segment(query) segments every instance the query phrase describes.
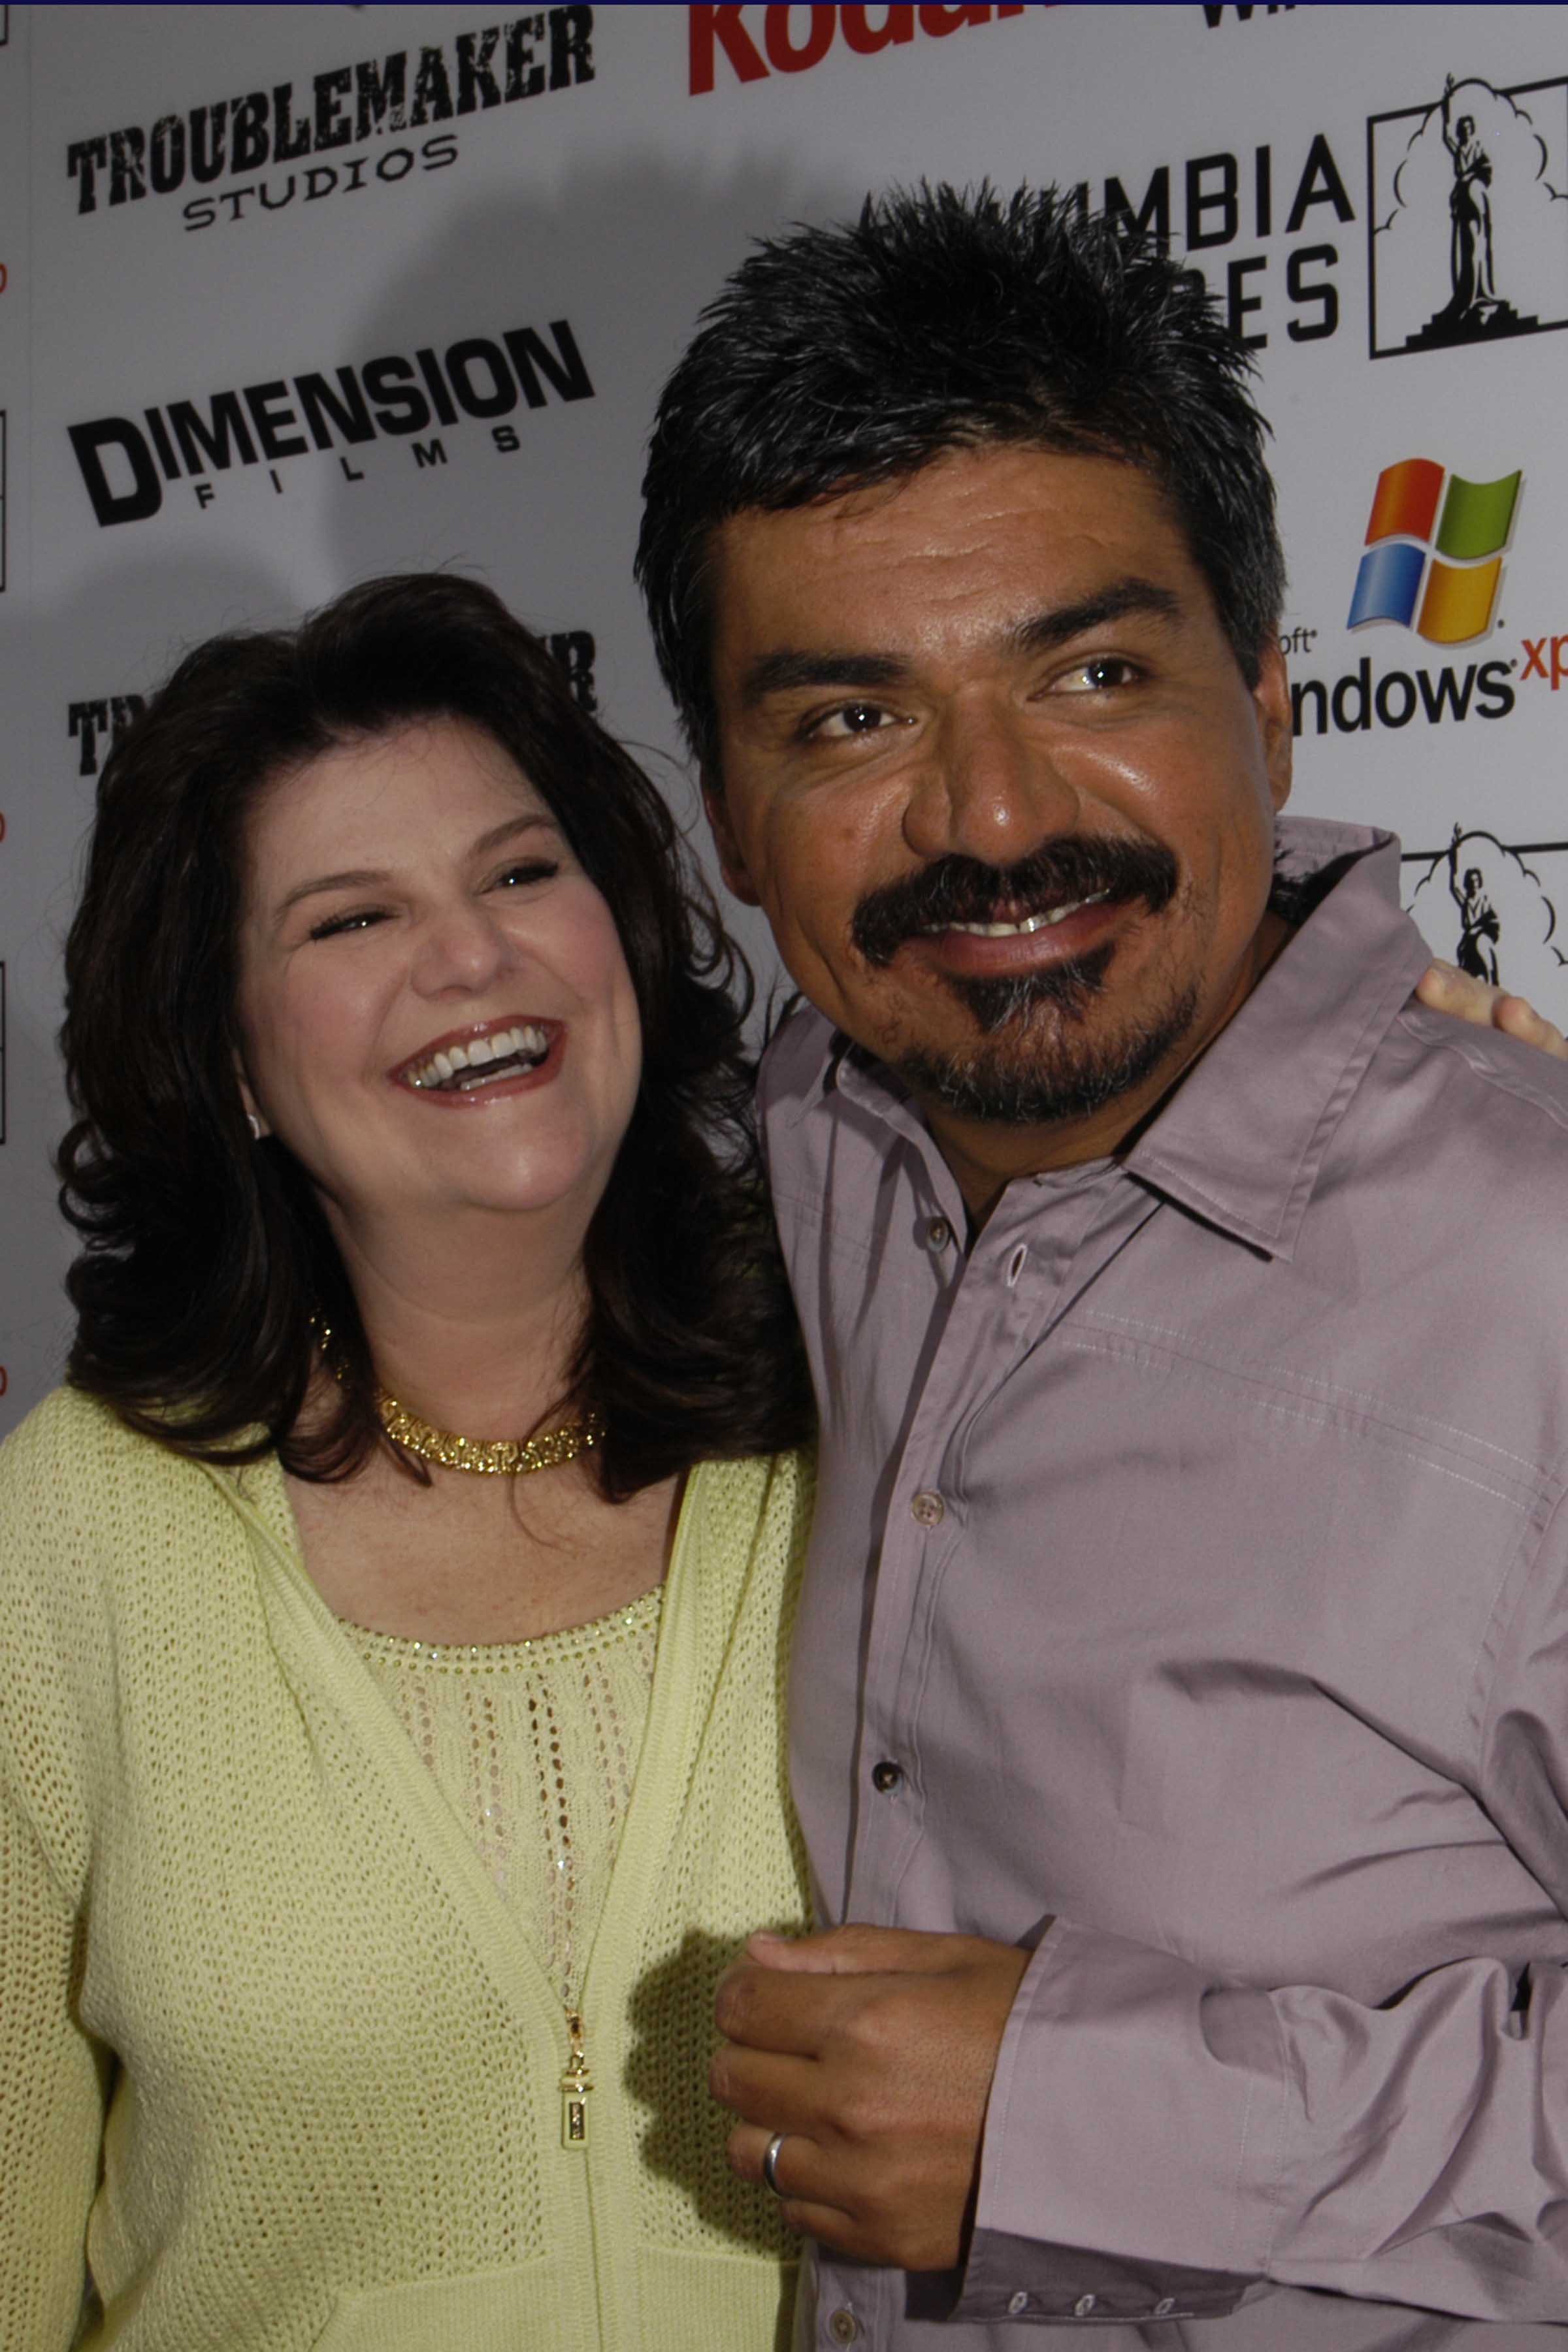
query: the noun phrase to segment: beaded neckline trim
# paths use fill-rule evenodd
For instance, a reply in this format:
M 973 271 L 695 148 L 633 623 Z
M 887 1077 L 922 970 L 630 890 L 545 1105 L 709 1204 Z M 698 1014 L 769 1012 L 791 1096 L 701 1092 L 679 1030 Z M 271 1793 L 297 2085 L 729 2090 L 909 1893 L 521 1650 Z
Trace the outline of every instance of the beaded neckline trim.
M 585 1655 L 646 1633 L 658 1622 L 664 1590 L 662 1584 L 620 1608 L 586 1623 L 510 1643 L 479 1644 L 439 1642 L 390 1634 L 340 1619 L 345 1632 L 362 1654 L 413 1669 L 457 1674 L 483 1674 L 536 1667 L 552 1661 Z

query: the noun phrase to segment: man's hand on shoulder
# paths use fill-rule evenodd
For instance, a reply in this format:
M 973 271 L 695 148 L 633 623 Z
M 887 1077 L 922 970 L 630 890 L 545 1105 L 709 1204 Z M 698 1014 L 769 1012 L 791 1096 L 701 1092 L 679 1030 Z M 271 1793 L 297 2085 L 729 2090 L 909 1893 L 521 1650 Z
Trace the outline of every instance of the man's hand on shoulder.
M 742 2119 L 730 2137 L 730 2160 L 743 2179 L 762 2179 L 765 2152 L 775 2135 L 785 2135 L 775 2159 L 775 2179 L 789 2225 L 858 2259 L 919 2271 L 952 2269 L 963 2259 L 989 2093 L 1000 2042 L 1030 1955 L 1016 1948 L 975 1938 L 852 1926 L 791 1942 L 758 1936 L 721 1983 L 716 2015 L 725 2040 L 711 2066 L 712 2095 Z
M 1417 985 L 1415 994 L 1426 1007 L 1477 1025 L 1491 1027 L 1561 1059 L 1568 1059 L 1568 1039 L 1524 999 L 1463 972 L 1445 961 L 1434 961 Z

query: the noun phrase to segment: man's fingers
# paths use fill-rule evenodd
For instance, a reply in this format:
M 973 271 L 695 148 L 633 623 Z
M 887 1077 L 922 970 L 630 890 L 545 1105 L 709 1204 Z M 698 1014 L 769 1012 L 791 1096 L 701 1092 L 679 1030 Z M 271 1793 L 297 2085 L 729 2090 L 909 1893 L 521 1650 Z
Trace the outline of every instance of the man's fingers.
M 710 2064 L 709 2089 L 715 2101 L 749 2123 L 771 2123 L 773 2128 L 810 2129 L 816 2122 L 822 2070 L 808 2060 L 744 2048 L 728 2042 L 716 2052 Z
M 806 2134 L 784 2131 L 774 2168 L 775 2193 L 784 2198 L 809 2199 L 820 2197 L 822 2168 L 818 2147 Z M 738 2125 L 729 2137 L 728 2156 L 731 2169 L 742 2178 L 766 2183 L 763 2168 L 766 2153 L 775 2136 L 775 2130 L 745 2124 Z
M 721 1980 L 716 2001 L 716 2021 L 728 2041 L 806 2058 L 818 2054 L 839 2020 L 859 2005 L 859 1981 L 868 1975 L 897 1977 L 953 1975 L 993 1949 L 979 1940 L 958 1936 L 889 1929 L 857 1924 L 793 1940 L 753 1937 L 744 1957 Z
M 834 1974 L 833 1942 L 837 1931 L 788 1937 L 767 1931 L 758 1931 L 748 1937 L 745 1948 L 746 1957 L 764 1968 L 782 1973 Z
M 743 2123 L 731 2142 L 732 2158 L 748 2177 L 759 2177 L 770 2137 L 785 2135 L 777 2167 L 791 2221 L 859 2259 L 914 2270 L 949 2269 L 960 2255 L 995 2057 L 1029 1955 L 1020 1948 L 981 1939 L 853 1927 L 813 1941 L 840 1966 L 828 1973 L 795 1973 L 748 1959 L 731 1970 L 720 1989 L 718 2014 L 726 2040 L 713 2059 L 713 2092 Z
M 764 1968 L 782 1974 L 847 1975 L 946 1972 L 959 1966 L 978 1948 L 974 1939 L 953 1935 L 885 1928 L 863 1923 L 851 1923 L 834 1929 L 790 1939 L 761 1932 L 748 1939 L 747 1957 Z
M 852 2216 L 825 2195 L 820 2151 L 807 2136 L 792 2133 L 784 2135 L 774 2166 L 775 2191 L 786 2227 L 846 2251 L 860 2235 Z M 741 2178 L 766 2185 L 763 2166 L 774 2132 L 739 2125 L 731 2136 L 727 2149 L 731 2168 Z
M 866 2181 L 857 2187 L 841 2154 L 819 2146 L 807 2133 L 784 2132 L 773 2166 L 776 2194 L 786 2227 L 839 2252 L 878 2265 L 924 2269 L 951 2267 L 960 2250 L 956 2230 L 951 2244 L 934 2244 L 922 2230 L 908 2235 L 902 2221 L 903 2200 L 896 2196 L 891 2210 Z M 731 2169 L 742 2179 L 766 2186 L 763 2160 L 776 2136 L 774 2129 L 740 2125 L 731 2135 L 727 2152 Z
M 819 1976 L 794 1975 L 742 1960 L 732 1967 L 721 1980 L 715 2001 L 715 2020 L 726 2041 L 750 2050 L 780 2053 L 799 2060 L 816 2056 L 835 2024 L 841 2006 L 833 1982 Z

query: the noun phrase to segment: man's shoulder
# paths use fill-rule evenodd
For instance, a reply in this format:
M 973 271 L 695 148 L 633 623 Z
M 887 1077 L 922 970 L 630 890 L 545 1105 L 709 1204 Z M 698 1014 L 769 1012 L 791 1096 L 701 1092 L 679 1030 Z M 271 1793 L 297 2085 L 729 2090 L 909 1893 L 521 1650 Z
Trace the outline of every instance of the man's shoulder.
M 1523 1269 L 1526 1286 L 1544 1312 L 1568 1318 L 1568 1065 L 1498 1033 L 1458 1022 L 1411 1001 L 1395 1015 L 1345 1117 L 1333 1156 L 1340 1178 L 1373 1187 L 1388 1214 L 1407 1220 L 1412 1240 L 1440 1238 L 1453 1278 L 1494 1282 L 1507 1272 L 1509 1292 L 1526 1307 L 1511 1270 Z
M 1550 1154 L 1559 1151 L 1568 1139 L 1568 1063 L 1498 1032 L 1433 1012 L 1412 997 L 1398 1012 L 1373 1061 L 1373 1069 L 1408 1107 L 1413 1116 L 1430 1118 L 1457 1142 L 1488 1148 L 1532 1146 Z

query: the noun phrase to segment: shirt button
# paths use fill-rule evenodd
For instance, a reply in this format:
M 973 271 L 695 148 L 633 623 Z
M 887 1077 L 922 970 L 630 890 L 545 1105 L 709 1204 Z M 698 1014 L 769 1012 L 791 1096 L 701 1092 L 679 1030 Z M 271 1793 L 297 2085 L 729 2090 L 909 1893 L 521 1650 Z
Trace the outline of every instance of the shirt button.
M 1152 2317 L 1163 2318 L 1173 2313 L 1176 2308 L 1175 2298 L 1168 2296 L 1162 2299 L 1154 2307 Z
M 941 1495 L 933 1490 L 921 1490 L 915 1495 L 910 1503 L 911 1515 L 918 1523 L 928 1528 L 934 1528 L 942 1522 L 945 1516 L 945 1505 Z
M 874 1787 L 880 1793 L 890 1793 L 900 1786 L 903 1778 L 902 1769 L 897 1762 L 890 1759 L 882 1759 L 874 1766 L 871 1776 Z
M 1081 2318 L 1089 2316 L 1097 2307 L 1097 2296 L 1091 2293 L 1079 2297 L 1074 2306 L 1074 2315 Z
M 1017 2291 L 1010 2297 L 1007 2307 L 1009 2315 L 1015 2317 L 1020 2315 L 1027 2309 L 1029 2298 L 1025 2291 Z
M 860 2335 L 859 2323 L 852 2311 L 847 2307 L 840 2307 L 833 2312 L 828 2321 L 828 2332 L 835 2345 L 847 2346 L 856 2343 Z
M 952 1240 L 952 1227 L 945 1218 L 939 1216 L 931 1220 L 926 1229 L 926 1242 L 934 1250 L 943 1250 Z

